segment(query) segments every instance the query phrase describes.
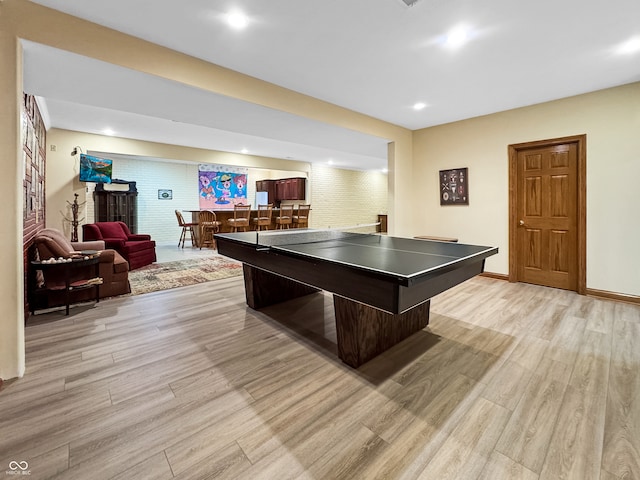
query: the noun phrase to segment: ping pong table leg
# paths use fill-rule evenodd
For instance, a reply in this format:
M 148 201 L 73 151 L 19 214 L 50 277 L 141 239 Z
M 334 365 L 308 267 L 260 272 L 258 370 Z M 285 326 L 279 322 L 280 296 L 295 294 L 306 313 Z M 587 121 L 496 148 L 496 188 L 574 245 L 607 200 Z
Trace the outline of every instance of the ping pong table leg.
M 334 295 L 334 305 L 337 334 L 338 354 L 341 360 L 351 367 L 356 368 L 370 360 L 416 332 L 425 328 L 429 322 L 430 299 L 423 303 L 403 313 L 397 314 L 389 313 L 349 299 Z
M 258 309 L 288 300 L 318 292 L 319 289 L 301 283 L 251 266 L 243 263 L 246 300 L 248 306 L 254 309 Z

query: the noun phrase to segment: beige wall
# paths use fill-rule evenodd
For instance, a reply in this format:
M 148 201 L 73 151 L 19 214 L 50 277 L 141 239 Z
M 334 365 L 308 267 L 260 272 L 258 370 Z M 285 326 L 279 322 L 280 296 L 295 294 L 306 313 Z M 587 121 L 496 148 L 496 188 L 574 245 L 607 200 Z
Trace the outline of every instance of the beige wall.
M 581 134 L 587 134 L 587 288 L 640 296 L 640 225 L 638 214 L 640 166 L 640 82 L 628 85 L 422 130 L 414 132 L 414 167 L 415 181 L 413 185 L 416 225 L 413 233 L 459 237 L 462 242 L 499 246 L 500 254 L 487 260 L 487 271 L 508 274 L 508 145 L 518 143 Z M 439 206 L 438 170 L 458 167 L 469 167 L 470 206 Z

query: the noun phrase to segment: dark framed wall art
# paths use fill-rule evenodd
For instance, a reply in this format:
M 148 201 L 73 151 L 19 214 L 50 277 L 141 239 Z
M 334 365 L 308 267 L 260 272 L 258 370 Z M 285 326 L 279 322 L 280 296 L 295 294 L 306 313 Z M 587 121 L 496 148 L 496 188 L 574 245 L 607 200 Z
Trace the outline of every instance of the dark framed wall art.
M 442 170 L 439 172 L 440 196 L 440 205 L 469 205 L 469 199 L 468 168 L 458 168 L 456 169 Z

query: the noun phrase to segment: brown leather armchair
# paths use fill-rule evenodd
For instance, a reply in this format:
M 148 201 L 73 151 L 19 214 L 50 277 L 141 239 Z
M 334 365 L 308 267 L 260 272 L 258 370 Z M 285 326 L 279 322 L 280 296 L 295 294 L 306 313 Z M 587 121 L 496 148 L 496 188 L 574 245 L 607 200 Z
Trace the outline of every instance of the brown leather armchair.
M 121 254 L 129 263 L 130 271 L 152 263 L 156 261 L 155 243 L 148 234 L 132 234 L 126 224 L 120 221 L 114 222 L 99 222 L 83 225 L 83 240 L 87 241 L 96 240 L 100 240 L 104 241 L 107 248 L 112 248 Z
M 131 289 L 128 278 L 129 264 L 119 253 L 112 249 L 106 249 L 103 241 L 79 242 L 70 242 L 59 230 L 48 228 L 37 233 L 34 241 L 40 261 L 58 257 L 68 258 L 75 252 L 85 250 L 100 250 L 99 263 L 99 274 L 103 281 L 99 288 L 99 297 L 103 298 L 130 293 Z M 64 305 L 64 293 L 57 290 L 47 290 L 47 298 L 42 305 L 42 299 L 34 300 L 38 303 L 37 308 L 45 308 Z M 44 285 L 37 286 L 50 288 L 59 285 L 64 285 L 64 279 L 53 270 L 48 270 L 43 278 L 37 283 L 44 281 Z M 72 292 L 72 302 L 84 301 L 93 299 L 95 295 L 91 288 L 87 290 L 79 290 Z M 94 277 L 93 265 L 88 272 L 80 270 L 73 273 L 79 278 Z

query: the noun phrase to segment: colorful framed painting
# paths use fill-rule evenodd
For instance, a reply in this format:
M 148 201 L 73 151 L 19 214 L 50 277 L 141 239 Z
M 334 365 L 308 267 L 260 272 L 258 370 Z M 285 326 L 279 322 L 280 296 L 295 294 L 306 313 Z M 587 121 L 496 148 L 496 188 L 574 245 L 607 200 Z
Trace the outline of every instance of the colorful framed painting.
M 468 168 L 458 168 L 456 169 L 443 170 L 439 171 L 440 201 L 441 205 L 469 205 L 469 197 Z
M 235 204 L 247 204 L 247 185 L 248 169 L 245 167 L 237 167 L 225 165 L 200 164 L 198 169 L 199 189 L 199 205 L 200 209 L 210 209 L 214 210 L 227 209 L 233 210 Z

